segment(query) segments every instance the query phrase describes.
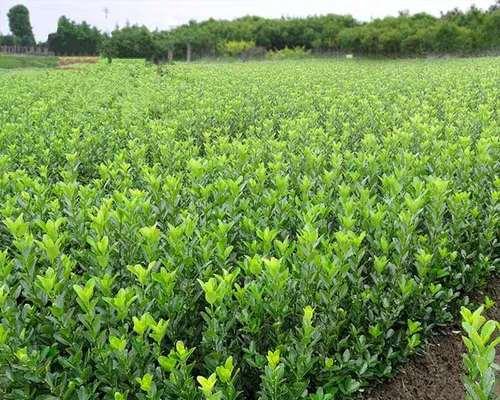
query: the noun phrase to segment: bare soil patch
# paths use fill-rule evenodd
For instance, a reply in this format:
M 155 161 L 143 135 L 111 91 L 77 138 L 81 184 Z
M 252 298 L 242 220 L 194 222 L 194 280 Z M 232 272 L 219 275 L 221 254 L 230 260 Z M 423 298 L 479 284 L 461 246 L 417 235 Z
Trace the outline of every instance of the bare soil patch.
M 461 380 L 463 372 L 462 361 L 462 355 L 465 350 L 461 337 L 460 325 L 458 324 L 441 332 L 436 336 L 430 339 L 423 354 L 414 358 L 401 367 L 397 375 L 389 381 L 381 383 L 361 396 L 359 400 L 465 400 L 465 394 Z M 500 278 L 495 276 L 485 289 L 474 296 L 474 301 L 481 302 L 486 294 L 495 301 L 495 306 L 487 312 L 488 318 L 500 320 Z M 497 374 L 496 394 L 500 397 L 500 380 Z M 500 363 L 500 354 L 497 354 L 497 363 Z
M 99 58 L 97 57 L 84 57 L 72 56 L 70 57 L 59 57 L 58 62 L 58 67 L 61 68 L 69 68 L 72 66 L 79 64 L 94 64 L 98 62 Z

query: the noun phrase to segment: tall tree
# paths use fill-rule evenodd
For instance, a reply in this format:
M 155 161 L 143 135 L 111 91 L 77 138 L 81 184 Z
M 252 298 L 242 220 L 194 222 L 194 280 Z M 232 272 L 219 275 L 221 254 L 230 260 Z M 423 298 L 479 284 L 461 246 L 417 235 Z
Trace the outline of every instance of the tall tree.
M 110 37 L 104 38 L 104 41 L 100 47 L 102 52 L 108 59 L 116 57 L 119 58 L 144 58 L 151 59 L 157 53 L 157 45 L 153 34 L 145 26 L 129 25 L 120 29 L 117 27 L 112 33 Z
M 9 27 L 16 40 L 17 44 L 28 46 L 36 44 L 34 38 L 30 21 L 29 11 L 27 7 L 23 5 L 16 5 L 11 8 L 7 14 L 9 22 Z
M 81 23 L 77 23 L 64 16 L 61 16 L 58 21 L 57 31 L 49 35 L 48 40 L 49 49 L 59 55 L 96 55 L 102 41 L 102 36 L 98 29 L 89 25 L 84 21 Z

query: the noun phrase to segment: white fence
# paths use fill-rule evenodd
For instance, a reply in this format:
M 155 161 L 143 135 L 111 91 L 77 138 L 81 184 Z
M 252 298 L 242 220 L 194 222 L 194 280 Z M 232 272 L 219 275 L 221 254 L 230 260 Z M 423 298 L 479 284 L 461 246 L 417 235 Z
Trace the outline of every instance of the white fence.
M 46 47 L 38 46 L 0 46 L 0 53 L 15 54 L 37 55 L 44 56 L 54 56 L 54 52 L 49 51 Z

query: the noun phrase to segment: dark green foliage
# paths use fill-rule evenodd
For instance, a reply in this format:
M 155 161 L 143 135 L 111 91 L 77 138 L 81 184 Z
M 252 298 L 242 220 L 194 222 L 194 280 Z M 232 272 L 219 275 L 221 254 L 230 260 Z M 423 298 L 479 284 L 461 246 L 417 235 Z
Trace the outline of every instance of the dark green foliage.
M 12 46 L 15 45 L 15 39 L 13 35 L 0 35 L 0 45 L 8 46 Z
M 483 23 L 480 29 L 479 35 L 485 47 L 498 47 L 500 44 L 500 8 L 497 8 L 491 12 L 483 18 Z
M 151 59 L 157 52 L 157 43 L 154 35 L 144 26 L 126 26 L 126 27 L 119 29 L 118 28 L 113 31 L 110 37 L 104 39 L 102 50 L 102 54 L 106 57 L 110 56 L 112 58 L 144 58 Z
M 438 52 L 444 53 L 467 52 L 472 49 L 473 41 L 472 31 L 453 22 L 444 22 L 438 25 L 433 36 L 433 49 Z
M 16 44 L 23 46 L 31 46 L 35 44 L 34 38 L 30 21 L 29 10 L 23 5 L 16 5 L 10 9 L 7 15 L 9 22 L 9 28 L 12 34 L 14 35 Z
M 70 20 L 64 16 L 59 17 L 57 31 L 49 35 L 47 43 L 49 50 L 58 55 L 94 55 L 98 54 L 102 38 L 101 34 L 98 29 L 87 24 L 85 21 L 79 24 Z
M 380 56 L 415 56 L 427 54 L 465 54 L 500 48 L 500 10 L 493 8 L 485 12 L 473 7 L 468 12 L 454 10 L 437 18 L 424 13 L 412 15 L 402 13 L 397 17 L 389 17 L 366 23 L 360 23 L 349 16 L 329 15 L 316 17 L 269 19 L 258 17 L 245 17 L 230 21 L 212 19 L 199 23 L 192 21 L 170 31 L 162 32 L 150 32 L 144 27 L 130 26 L 114 31 L 109 43 L 102 46 L 105 52 L 113 51 L 116 57 L 143 57 L 150 58 L 152 53 L 159 53 L 163 58 L 168 50 L 172 50 L 177 59 L 185 59 L 189 46 L 194 57 L 225 55 L 225 43 L 254 43 L 256 47 L 272 51 L 296 48 L 302 48 L 316 52 L 350 52 L 363 55 Z

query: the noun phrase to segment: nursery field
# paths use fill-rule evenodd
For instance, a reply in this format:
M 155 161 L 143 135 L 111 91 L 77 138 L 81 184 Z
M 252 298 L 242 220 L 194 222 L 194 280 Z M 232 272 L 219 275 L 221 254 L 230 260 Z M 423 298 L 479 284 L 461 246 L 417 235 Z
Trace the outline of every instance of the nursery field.
M 137 61 L 101 62 L 80 70 L 44 70 L 0 75 L 0 399 L 73 399 L 288 400 L 295 399 L 325 400 L 350 399 L 377 381 L 392 376 L 398 366 L 420 349 L 431 332 L 459 318 L 460 304 L 500 272 L 498 253 L 500 178 L 500 58 L 390 61 L 318 60 L 153 66 Z

